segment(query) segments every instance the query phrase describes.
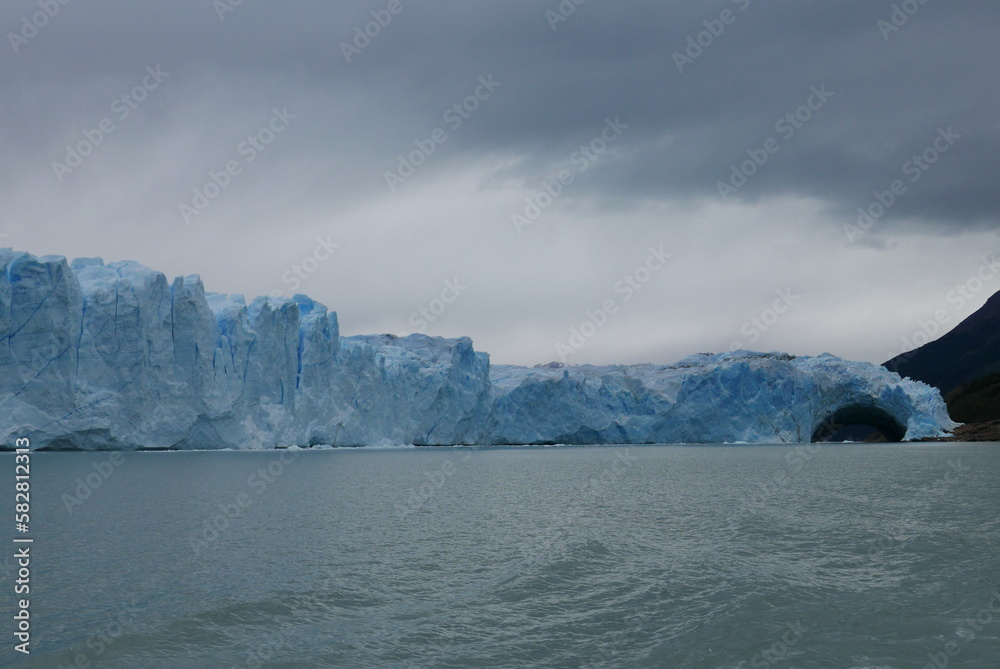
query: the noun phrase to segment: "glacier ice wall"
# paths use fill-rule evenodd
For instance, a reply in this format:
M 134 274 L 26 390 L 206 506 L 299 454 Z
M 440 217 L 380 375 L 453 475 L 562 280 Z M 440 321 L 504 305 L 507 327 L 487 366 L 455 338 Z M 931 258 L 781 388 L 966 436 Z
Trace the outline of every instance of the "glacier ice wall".
M 39 257 L 0 248 L 0 445 L 10 448 L 17 437 L 29 437 L 33 448 L 99 449 L 104 448 L 271 448 L 280 445 L 410 443 L 422 445 L 481 444 L 715 442 L 807 442 L 823 420 L 846 408 L 874 408 L 893 418 L 908 439 L 943 435 L 953 427 L 938 391 L 868 363 L 849 362 L 827 355 L 812 358 L 747 352 L 692 356 L 672 365 L 534 367 L 493 366 L 468 338 L 444 339 L 421 335 L 340 337 L 337 315 L 304 295 L 246 301 L 243 296 L 206 293 L 198 276 L 168 278 L 137 263 L 79 259 L 70 264 L 61 256 Z
M 905 378 L 873 364 L 847 361 L 828 354 L 815 357 L 796 357 L 781 353 L 737 352 L 692 355 L 672 365 L 537 367 L 494 366 L 491 373 L 496 395 L 487 430 L 492 443 L 770 443 L 809 442 L 820 429 L 835 431 L 839 414 L 890 418 L 906 441 L 946 435 L 955 426 L 937 389 Z

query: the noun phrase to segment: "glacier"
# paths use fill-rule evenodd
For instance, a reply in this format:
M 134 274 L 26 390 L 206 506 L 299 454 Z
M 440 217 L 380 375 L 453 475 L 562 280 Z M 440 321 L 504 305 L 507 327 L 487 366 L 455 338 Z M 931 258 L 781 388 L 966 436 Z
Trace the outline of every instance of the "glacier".
M 813 357 L 746 351 L 692 355 L 671 365 L 563 366 L 557 363 L 529 368 L 494 364 L 466 338 L 448 339 L 423 335 L 341 336 L 337 314 L 306 296 L 246 298 L 207 292 L 196 274 L 173 279 L 132 261 L 105 264 L 99 257 L 73 260 L 0 249 L 0 445 L 9 450 L 18 438 L 29 438 L 32 449 L 263 449 L 290 446 L 565 444 L 630 443 L 807 443 L 850 421 L 876 425 L 890 438 L 910 440 L 947 435 L 955 426 L 937 390 L 869 363 L 847 361 L 828 354 Z

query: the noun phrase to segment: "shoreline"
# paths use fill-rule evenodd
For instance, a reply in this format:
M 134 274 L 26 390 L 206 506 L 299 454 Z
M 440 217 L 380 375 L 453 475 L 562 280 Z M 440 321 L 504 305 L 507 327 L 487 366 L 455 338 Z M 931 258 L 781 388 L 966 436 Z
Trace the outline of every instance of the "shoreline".
M 963 424 L 955 429 L 952 436 L 948 437 L 939 437 L 922 439 L 921 441 L 938 442 L 986 442 L 995 441 L 1000 442 L 1000 420 L 993 421 Z

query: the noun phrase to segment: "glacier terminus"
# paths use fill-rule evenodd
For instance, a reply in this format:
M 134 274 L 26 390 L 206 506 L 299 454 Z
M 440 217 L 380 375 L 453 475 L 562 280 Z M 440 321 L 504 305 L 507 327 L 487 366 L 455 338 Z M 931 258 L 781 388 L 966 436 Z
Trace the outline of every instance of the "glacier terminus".
M 0 249 L 0 445 L 11 449 L 17 438 L 28 437 L 34 449 L 263 449 L 288 446 L 441 445 L 655 443 L 780 443 L 813 441 L 848 423 L 877 426 L 892 441 L 944 436 L 955 427 L 938 390 L 866 362 L 850 362 L 828 354 L 812 357 L 745 351 L 693 355 L 669 365 L 563 366 L 557 363 L 529 368 L 494 364 L 466 338 L 447 339 L 422 335 L 340 336 L 337 314 L 304 295 L 282 298 L 207 293 L 197 275 L 174 278 L 129 261 L 106 264 L 100 259 L 67 259 Z

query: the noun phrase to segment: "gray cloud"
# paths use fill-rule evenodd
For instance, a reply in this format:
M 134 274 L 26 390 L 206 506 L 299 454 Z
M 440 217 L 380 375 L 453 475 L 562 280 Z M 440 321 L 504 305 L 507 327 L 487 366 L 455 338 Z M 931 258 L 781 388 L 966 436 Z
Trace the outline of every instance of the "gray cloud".
M 995 247 L 1000 195 L 996 24 L 1000 10 L 993 2 L 926 2 L 885 40 L 878 21 L 892 20 L 893 2 L 848 1 L 585 2 L 553 29 L 546 15 L 561 3 L 410 2 L 346 61 L 343 47 L 390 2 L 271 4 L 248 0 L 219 17 L 213 1 L 45 3 L 60 8 L 25 43 L 16 38 L 41 5 L 19 0 L 0 8 L 3 103 L 1 137 L 5 243 L 34 252 L 133 258 L 172 274 L 200 272 L 215 291 L 263 293 L 293 289 L 287 273 L 329 235 L 342 246 L 296 287 L 340 310 L 345 331 L 413 330 L 410 317 L 457 274 L 470 288 L 427 328 L 432 334 L 470 334 L 500 361 L 539 362 L 553 358 L 554 346 L 642 260 L 649 245 L 667 244 L 675 258 L 576 355 L 579 361 L 669 359 L 746 339 L 739 329 L 788 284 L 806 292 L 794 311 L 748 345 L 880 359 L 887 348 Z M 573 171 L 573 182 L 519 235 L 510 221 L 563 170 Z M 899 178 L 906 191 L 851 245 L 843 229 Z M 440 127 L 446 138 L 393 193 L 384 177 Z M 774 138 L 778 149 L 723 203 L 717 184 Z M 106 118 L 115 128 L 61 181 L 53 167 Z M 241 169 L 188 225 L 180 211 L 233 160 Z M 948 127 L 961 136 L 914 182 L 906 167 Z M 266 127 L 276 107 L 295 116 L 250 162 L 239 147 Z M 501 85 L 455 128 L 445 112 L 475 93 L 480 77 L 490 75 Z M 577 151 L 598 138 L 608 117 L 629 127 L 583 170 Z M 157 65 L 170 74 L 122 119 L 122 99 Z M 775 124 L 807 103 L 815 86 L 834 93 L 803 122 Z M 830 323 L 848 304 L 858 313 L 891 314 L 878 323 Z M 679 73 L 674 53 L 686 52 L 689 37 L 707 44 Z

